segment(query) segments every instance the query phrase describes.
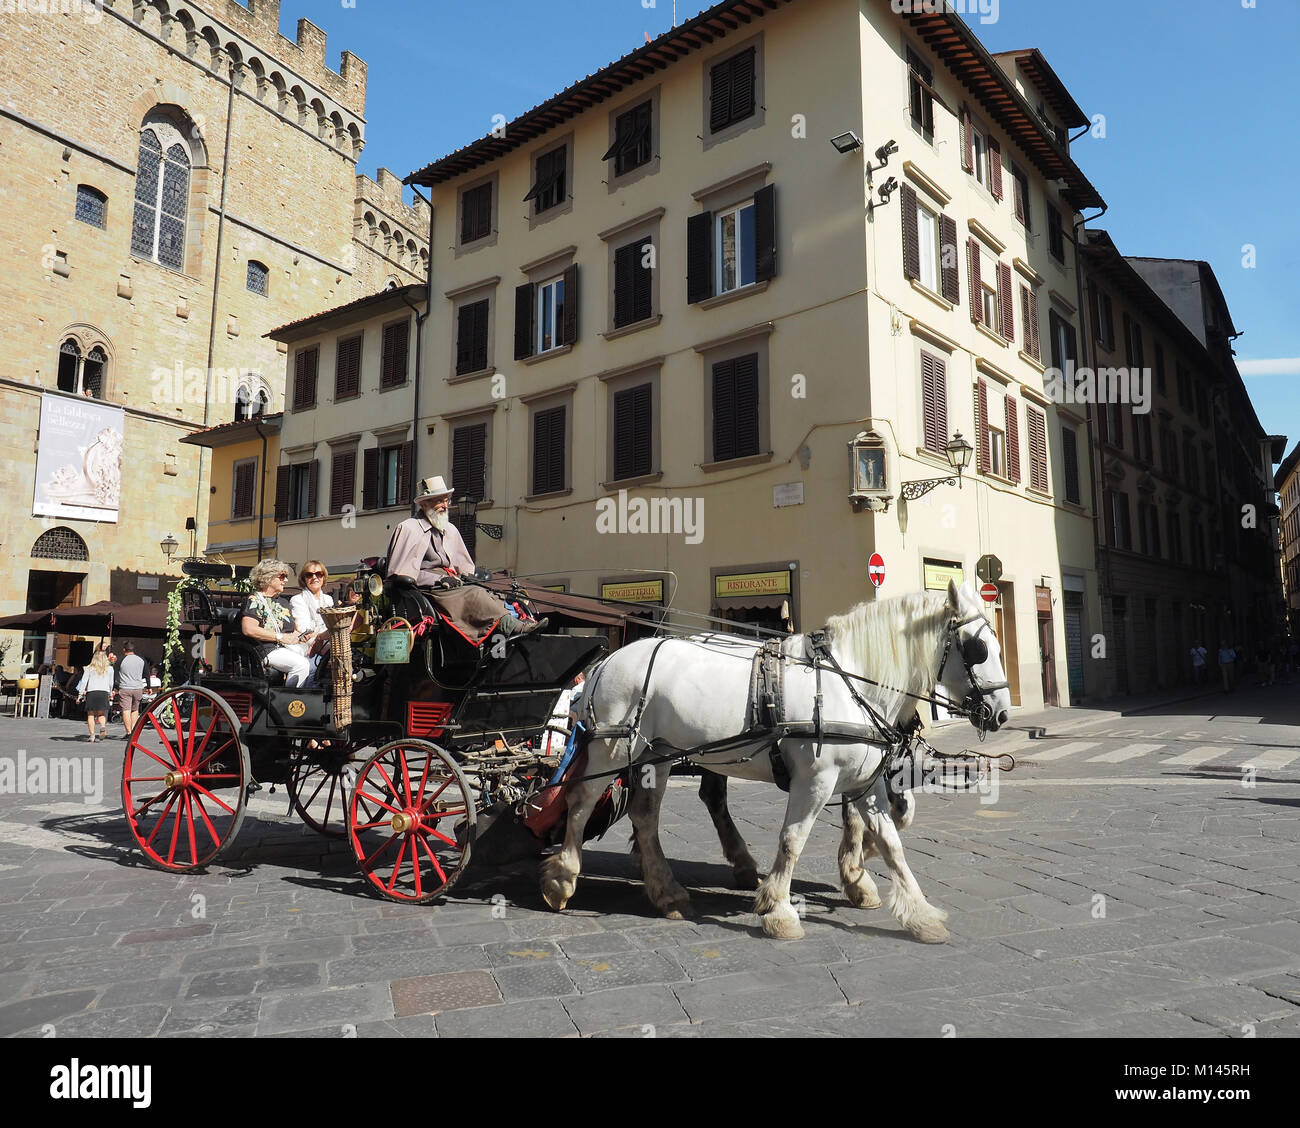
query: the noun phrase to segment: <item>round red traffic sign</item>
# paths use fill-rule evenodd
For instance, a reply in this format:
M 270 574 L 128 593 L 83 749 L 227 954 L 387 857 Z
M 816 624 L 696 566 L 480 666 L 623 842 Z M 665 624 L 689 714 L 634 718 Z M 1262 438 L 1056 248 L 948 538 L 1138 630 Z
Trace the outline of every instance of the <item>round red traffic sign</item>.
M 883 558 L 879 553 L 873 553 L 870 557 L 868 563 L 868 575 L 871 582 L 874 586 L 878 588 L 883 584 L 885 577 L 885 566 Z
M 995 583 L 984 583 L 980 590 L 980 594 L 983 600 L 991 603 L 997 600 L 1000 591 Z

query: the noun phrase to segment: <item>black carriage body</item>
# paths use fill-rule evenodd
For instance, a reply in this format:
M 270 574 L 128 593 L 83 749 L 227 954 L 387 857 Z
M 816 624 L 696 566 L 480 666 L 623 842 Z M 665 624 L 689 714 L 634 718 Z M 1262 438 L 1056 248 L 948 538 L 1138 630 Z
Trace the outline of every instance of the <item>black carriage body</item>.
M 608 648 L 605 637 L 533 634 L 491 636 L 476 648 L 445 621 L 425 594 L 415 589 L 399 594 L 393 612 L 409 621 L 427 623 L 405 664 L 384 665 L 365 660 L 355 645 L 351 724 L 344 735 L 333 724 L 333 688 L 327 675 L 318 687 L 289 689 L 282 684 L 282 675 L 266 673 L 255 647 L 239 634 L 238 615 L 242 594 L 194 587 L 185 592 L 186 618 L 210 636 L 215 628 L 219 639 L 219 672 L 195 673 L 190 680 L 212 690 L 229 704 L 248 740 L 347 738 L 351 742 L 378 742 L 405 737 L 436 741 L 451 750 L 487 745 L 499 739 L 513 745 L 536 737 L 548 725 L 559 693 Z

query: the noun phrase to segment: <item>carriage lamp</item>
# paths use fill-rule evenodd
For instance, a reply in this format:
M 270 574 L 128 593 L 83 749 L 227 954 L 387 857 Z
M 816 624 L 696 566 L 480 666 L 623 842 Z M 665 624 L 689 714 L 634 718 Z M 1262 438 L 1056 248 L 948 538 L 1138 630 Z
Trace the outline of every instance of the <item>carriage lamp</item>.
M 175 554 L 180 544 L 171 533 L 168 533 L 164 539 L 160 542 L 160 548 L 170 565 Z
M 917 500 L 941 484 L 955 484 L 961 489 L 963 471 L 969 466 L 974 449 L 962 436 L 960 431 L 956 431 L 945 448 L 945 455 L 951 467 L 956 471 L 955 475 L 931 479 L 906 482 L 902 483 L 901 496 L 904 501 Z
M 503 525 L 476 522 L 476 513 L 479 499 L 466 497 L 458 498 L 449 505 L 449 519 L 459 529 L 476 528 L 492 539 L 498 541 L 503 540 L 504 530 Z

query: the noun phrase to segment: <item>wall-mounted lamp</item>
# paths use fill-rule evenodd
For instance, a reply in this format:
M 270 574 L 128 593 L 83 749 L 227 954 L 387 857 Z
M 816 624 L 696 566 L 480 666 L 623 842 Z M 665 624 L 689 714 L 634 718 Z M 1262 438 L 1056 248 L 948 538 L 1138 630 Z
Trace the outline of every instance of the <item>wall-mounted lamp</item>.
M 932 479 L 907 482 L 903 482 L 900 496 L 906 501 L 919 499 L 941 484 L 955 484 L 961 489 L 963 471 L 969 466 L 973 452 L 973 447 L 965 441 L 960 432 L 956 431 L 945 448 L 944 453 L 951 467 L 956 471 L 955 475 Z
M 896 141 L 891 140 L 880 146 L 875 151 L 875 158 L 879 163 L 875 168 L 883 168 L 887 165 L 889 156 L 899 151 L 899 147 Z
M 877 206 L 883 206 L 888 204 L 890 197 L 899 187 L 897 179 L 891 176 L 879 189 L 879 201 L 868 200 L 868 211 L 870 215 Z
M 476 517 L 478 498 L 460 497 L 449 505 L 449 518 L 460 530 L 476 528 L 492 539 L 499 541 L 503 539 L 504 529 L 503 525 L 478 523 Z
M 170 565 L 177 549 L 179 547 L 179 543 L 173 535 L 168 533 L 164 539 L 160 542 L 160 548 Z
M 840 154 L 847 154 L 862 148 L 862 143 L 859 137 L 852 130 L 830 138 L 831 143 Z

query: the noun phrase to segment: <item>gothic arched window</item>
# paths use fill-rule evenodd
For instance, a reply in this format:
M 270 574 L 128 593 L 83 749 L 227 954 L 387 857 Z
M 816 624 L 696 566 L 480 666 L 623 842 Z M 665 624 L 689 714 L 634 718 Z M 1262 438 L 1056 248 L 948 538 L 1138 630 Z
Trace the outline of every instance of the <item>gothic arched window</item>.
M 132 253 L 179 271 L 183 266 L 191 161 L 190 149 L 179 130 L 167 120 L 147 119 L 142 130 L 138 161 L 131 246 Z

